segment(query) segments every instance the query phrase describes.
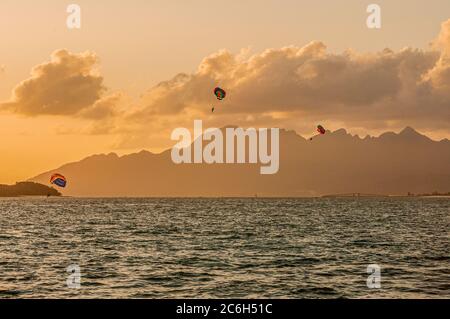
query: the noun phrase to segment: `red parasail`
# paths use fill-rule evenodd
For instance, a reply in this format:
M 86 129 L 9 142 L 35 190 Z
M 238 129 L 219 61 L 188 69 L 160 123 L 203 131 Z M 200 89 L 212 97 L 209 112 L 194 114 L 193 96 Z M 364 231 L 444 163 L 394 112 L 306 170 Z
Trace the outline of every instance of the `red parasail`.
M 317 128 L 317 132 L 320 133 L 310 138 L 310 140 L 313 140 L 314 137 L 326 134 L 326 130 L 325 129 L 322 125 L 318 125 Z

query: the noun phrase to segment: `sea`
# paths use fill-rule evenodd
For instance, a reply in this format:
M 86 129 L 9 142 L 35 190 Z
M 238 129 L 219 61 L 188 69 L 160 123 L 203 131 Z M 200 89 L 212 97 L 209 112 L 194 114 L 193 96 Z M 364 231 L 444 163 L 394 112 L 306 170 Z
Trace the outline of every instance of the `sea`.
M 0 298 L 299 298 L 450 298 L 450 277 L 449 262 L 450 198 L 444 198 L 290 198 L 6 198 L 0 199 Z

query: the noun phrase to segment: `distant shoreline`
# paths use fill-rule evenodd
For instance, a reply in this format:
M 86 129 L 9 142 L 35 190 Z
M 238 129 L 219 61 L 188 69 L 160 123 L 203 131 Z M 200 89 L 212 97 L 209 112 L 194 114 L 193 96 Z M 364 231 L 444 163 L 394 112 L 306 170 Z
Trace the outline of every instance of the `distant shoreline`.
M 337 194 L 333 194 L 320 196 L 323 198 L 369 198 L 374 197 L 376 198 L 381 197 L 379 198 L 388 197 L 410 197 L 408 198 L 415 197 L 450 197 L 450 192 L 448 193 L 440 193 L 434 192 L 436 193 L 426 194 L 413 194 L 411 193 L 403 195 L 396 195 L 374 194 L 355 193 Z
M 32 199 L 46 199 L 50 198 L 55 199 L 65 199 L 69 198 L 74 199 L 147 199 L 159 199 L 188 200 L 192 199 L 205 200 L 216 200 L 237 199 L 260 200 L 302 199 L 367 199 L 384 198 L 388 199 L 423 198 L 446 198 L 450 199 L 450 195 L 443 195 L 439 196 L 435 195 L 417 196 L 395 195 L 364 196 L 342 196 L 336 195 L 314 196 L 260 196 L 256 197 L 246 196 L 226 196 L 222 197 L 218 196 L 57 196 L 35 195 L 19 195 L 17 196 L 0 196 L 0 199 L 16 199 L 20 198 L 25 199 L 29 198 Z

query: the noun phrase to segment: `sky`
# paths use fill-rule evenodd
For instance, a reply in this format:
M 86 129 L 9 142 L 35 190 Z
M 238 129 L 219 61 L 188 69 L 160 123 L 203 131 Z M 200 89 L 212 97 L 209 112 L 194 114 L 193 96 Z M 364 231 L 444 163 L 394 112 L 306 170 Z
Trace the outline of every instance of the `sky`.
M 276 126 L 294 130 L 308 136 L 318 122 L 333 130 L 343 127 L 353 134 L 379 134 L 387 130 L 397 131 L 406 126 L 411 126 L 437 140 L 450 137 L 450 21 L 450 0 L 346 1 L 279 0 L 275 1 L 165 1 L 138 0 L 114 1 L 1 0 L 0 5 L 0 130 L 1 136 L 0 183 L 14 183 L 71 161 L 76 161 L 92 154 L 113 152 L 124 154 L 145 149 L 157 152 L 171 146 L 170 132 L 177 127 L 192 127 L 194 119 L 203 119 L 207 127 L 230 125 L 268 127 Z M 81 29 L 67 29 L 67 5 L 75 3 L 81 7 Z M 368 29 L 366 7 L 372 3 L 381 6 L 381 29 Z M 210 95 L 217 84 L 227 89 L 227 99 L 220 104 Z M 216 106 L 215 114 L 209 113 L 212 105 Z

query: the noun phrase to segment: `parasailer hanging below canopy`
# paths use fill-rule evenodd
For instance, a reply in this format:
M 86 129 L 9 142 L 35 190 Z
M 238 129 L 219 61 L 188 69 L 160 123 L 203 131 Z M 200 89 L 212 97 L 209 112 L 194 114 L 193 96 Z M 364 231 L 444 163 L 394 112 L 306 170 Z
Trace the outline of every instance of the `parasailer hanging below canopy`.
M 322 135 L 323 135 L 327 132 L 326 131 L 323 127 L 324 126 L 318 125 L 317 129 L 318 130 L 316 131 Z
M 66 187 L 67 181 L 65 177 L 63 175 L 59 174 L 53 174 L 50 179 L 50 183 L 58 186 L 63 188 Z
M 216 87 L 214 90 L 214 94 L 218 100 L 223 100 L 225 98 L 226 94 L 226 92 L 222 89 L 220 87 Z
M 214 94 L 219 101 L 223 100 L 225 98 L 226 94 L 225 90 L 219 87 L 216 87 L 214 90 Z M 214 105 L 211 109 L 212 113 L 214 113 L 215 108 Z
M 317 132 L 319 133 L 314 136 L 309 139 L 312 140 L 313 140 L 313 138 L 318 136 L 326 134 L 326 131 L 322 125 L 318 125 L 317 128 Z

